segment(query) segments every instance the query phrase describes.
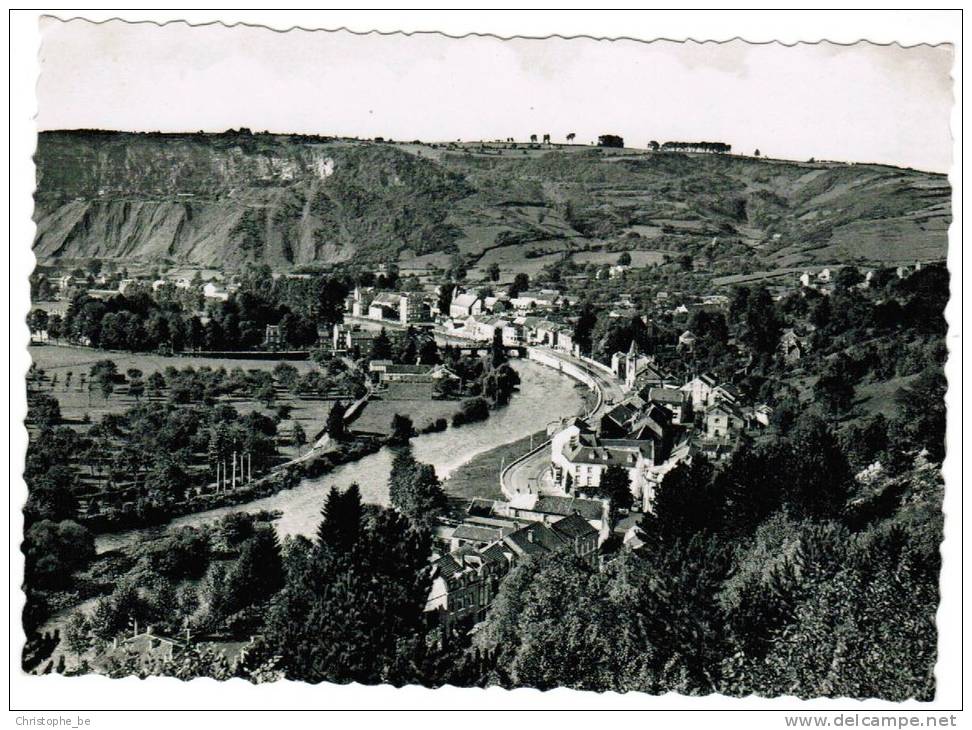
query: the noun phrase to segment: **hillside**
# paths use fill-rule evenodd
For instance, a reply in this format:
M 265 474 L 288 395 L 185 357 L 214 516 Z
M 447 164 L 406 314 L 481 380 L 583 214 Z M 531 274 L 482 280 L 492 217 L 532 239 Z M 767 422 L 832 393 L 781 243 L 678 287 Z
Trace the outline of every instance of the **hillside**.
M 445 263 L 452 252 L 461 252 L 473 263 L 504 253 L 503 261 L 542 259 L 566 250 L 667 250 L 717 259 L 730 256 L 770 269 L 817 263 L 932 259 L 945 257 L 951 193 L 945 176 L 881 166 L 786 162 L 732 156 L 531 146 L 398 144 L 246 133 L 161 135 L 96 132 L 42 132 L 36 154 L 37 173 L 35 253 L 42 262 L 95 258 L 233 268 L 249 260 L 264 260 L 276 269 L 353 260 Z

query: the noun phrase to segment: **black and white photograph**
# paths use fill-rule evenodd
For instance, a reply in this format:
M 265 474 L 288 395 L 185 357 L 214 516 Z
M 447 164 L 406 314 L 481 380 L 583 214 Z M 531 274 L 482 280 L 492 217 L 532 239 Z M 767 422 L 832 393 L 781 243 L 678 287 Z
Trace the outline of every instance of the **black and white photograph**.
M 25 309 L 11 308 L 11 627 L 11 672 L 37 696 L 95 692 L 104 710 L 128 691 L 156 693 L 151 709 L 180 709 L 185 691 L 233 706 L 230 693 L 292 691 L 388 704 L 419 689 L 426 711 L 447 695 L 461 708 L 567 697 L 646 709 L 663 700 L 681 707 L 857 708 L 906 706 L 932 728 L 923 707 L 941 707 L 945 685 L 958 708 L 961 554 L 943 560 L 943 540 L 961 541 L 960 289 L 956 138 L 960 46 L 943 40 L 770 42 L 652 33 L 652 12 L 632 13 L 632 30 L 603 36 L 559 33 L 551 10 L 548 32 L 366 32 L 319 16 L 270 23 L 196 22 L 73 12 L 34 13 L 36 66 L 10 67 L 34 95 L 24 156 L 28 213 L 9 242 Z

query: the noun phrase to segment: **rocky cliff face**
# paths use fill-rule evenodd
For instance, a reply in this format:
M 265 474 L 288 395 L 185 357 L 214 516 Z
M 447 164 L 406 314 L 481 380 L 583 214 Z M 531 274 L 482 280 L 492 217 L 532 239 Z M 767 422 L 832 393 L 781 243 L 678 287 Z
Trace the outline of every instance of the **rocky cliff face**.
M 463 178 L 433 163 L 386 146 L 353 144 L 266 135 L 145 135 L 80 133 L 42 133 L 35 158 L 38 172 L 35 218 L 37 232 L 34 249 L 39 259 L 97 257 L 234 267 L 248 260 L 263 260 L 280 269 L 313 262 L 331 263 L 355 258 L 376 259 L 392 249 L 442 250 L 456 234 L 443 224 L 449 203 L 467 194 Z
M 234 268 L 248 261 L 263 261 L 280 270 L 316 263 L 391 261 L 406 256 L 458 251 L 474 260 L 490 249 L 505 247 L 511 261 L 532 247 L 564 252 L 586 247 L 657 248 L 698 255 L 742 257 L 767 268 L 826 263 L 940 258 L 945 255 L 951 191 L 944 176 L 881 166 L 784 162 L 722 155 L 648 154 L 617 150 L 581 149 L 559 150 L 470 145 L 389 144 L 281 135 L 239 133 L 170 135 L 87 132 L 41 133 L 36 158 L 38 176 L 35 253 L 40 260 L 96 258 Z

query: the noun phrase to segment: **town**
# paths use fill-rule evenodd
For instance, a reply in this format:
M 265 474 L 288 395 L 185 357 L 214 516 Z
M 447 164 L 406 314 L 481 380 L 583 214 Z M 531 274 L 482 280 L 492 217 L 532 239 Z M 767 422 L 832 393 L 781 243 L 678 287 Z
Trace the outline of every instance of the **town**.
M 674 289 L 669 271 L 684 272 L 684 262 L 664 259 L 648 268 L 659 282 L 646 300 L 638 271 L 623 254 L 614 264 L 585 267 L 564 278 L 569 256 L 533 281 L 521 273 L 490 270 L 482 282 L 471 281 L 456 270 L 412 270 L 386 265 L 345 274 L 276 276 L 258 268 L 238 276 L 160 273 L 134 277 L 125 271 L 39 271 L 32 280 L 39 305 L 28 318 L 35 357 L 103 348 L 164 351 L 192 362 L 201 358 L 246 358 L 251 365 L 263 360 L 274 369 L 238 371 L 235 378 L 271 406 L 285 388 L 294 394 L 283 415 L 290 415 L 303 398 L 325 399 L 314 415 L 326 421 L 310 442 L 297 420 L 290 432 L 269 422 L 241 439 L 216 430 L 208 440 L 217 451 L 192 489 L 192 459 L 124 477 L 106 466 L 104 487 L 76 486 L 80 493 L 52 513 L 102 531 L 291 489 L 300 478 L 367 455 L 382 443 L 406 445 L 414 435 L 447 429 L 446 419 L 430 420 L 417 432 L 408 412 L 466 397 L 452 421 L 457 429 L 477 399 L 483 402 L 481 418 L 510 398 L 515 378 L 499 394 L 486 386 L 490 369 L 527 360 L 575 381 L 591 392 L 579 413 L 551 420 L 541 413 L 532 427 L 542 434 L 476 484 L 464 499 L 447 501 L 437 478 L 426 479 L 411 517 L 428 525 L 432 539 L 423 621 L 444 646 L 464 645 L 486 619 L 506 579 L 524 560 L 559 556 L 605 572 L 625 553 L 658 548 L 649 522 L 669 474 L 682 474 L 695 463 L 715 467 L 792 426 L 800 405 L 791 383 L 773 381 L 772 373 L 799 373 L 825 343 L 831 300 L 864 302 L 941 270 L 939 262 L 920 262 L 887 268 L 825 267 L 797 271 L 754 288 Z M 133 611 L 132 632 L 90 661 L 110 672 L 121 656 L 144 668 L 192 647 L 176 634 L 164 635 Z M 169 366 L 164 373 L 77 373 L 87 406 L 99 387 L 106 405 L 116 386 L 136 402 L 149 385 L 148 402 L 177 386 L 181 371 Z M 72 382 L 55 361 L 33 373 L 29 388 L 34 428 L 52 428 L 63 414 L 45 404 Z M 267 299 L 291 303 L 263 306 L 264 321 L 247 322 L 253 334 L 226 326 L 228 308 L 253 297 L 259 286 Z M 387 406 L 395 411 L 383 442 L 355 429 L 358 413 Z M 820 379 L 814 393 L 837 416 L 850 408 L 846 382 Z M 854 461 L 873 478 L 875 469 L 890 469 L 878 443 Z M 327 314 L 314 330 L 297 323 L 302 295 Z M 231 386 L 218 371 L 203 391 L 210 404 Z M 252 640 L 229 643 L 228 667 L 241 666 Z M 594 301 L 586 292 L 594 281 L 614 289 L 613 299 Z M 121 445 L 106 433 L 96 447 L 111 452 Z M 174 313 L 186 318 L 184 327 L 157 322 Z M 292 456 L 278 454 L 278 444 L 290 444 Z M 169 400 L 196 401 L 171 392 Z M 184 496 L 159 495 L 166 487 Z M 315 368 L 299 375 L 295 364 Z
M 853 702 L 939 709 L 954 702 L 958 680 L 959 516 L 961 327 L 955 182 L 958 25 L 914 13 L 875 25 L 860 12 L 834 20 L 835 35 L 810 12 L 736 32 L 759 14 L 695 13 L 698 33 L 643 10 L 608 34 L 597 30 L 616 11 L 525 15 L 509 36 L 482 13 L 451 13 L 456 33 L 401 13 L 317 10 L 314 20 L 264 10 L 264 21 L 185 11 L 194 17 L 124 19 L 89 10 L 84 17 L 41 16 L 12 46 L 41 41 L 10 79 L 28 98 L 11 165 L 12 369 L 25 379 L 13 396 L 11 476 L 13 663 L 10 707 L 266 710 L 300 707 L 630 709 L 774 709 L 804 714 Z

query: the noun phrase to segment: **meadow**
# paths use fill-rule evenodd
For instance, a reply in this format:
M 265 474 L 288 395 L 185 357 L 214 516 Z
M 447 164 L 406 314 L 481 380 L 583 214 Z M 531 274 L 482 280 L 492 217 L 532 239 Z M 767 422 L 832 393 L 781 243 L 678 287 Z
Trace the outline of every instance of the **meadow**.
M 440 418 L 450 421 L 452 416 L 459 410 L 459 403 L 454 400 L 395 400 L 373 399 L 368 401 L 361 414 L 354 419 L 351 425 L 351 430 L 380 434 L 387 436 L 391 434 L 391 423 L 394 415 L 399 414 L 411 417 L 416 432 L 430 425 Z

